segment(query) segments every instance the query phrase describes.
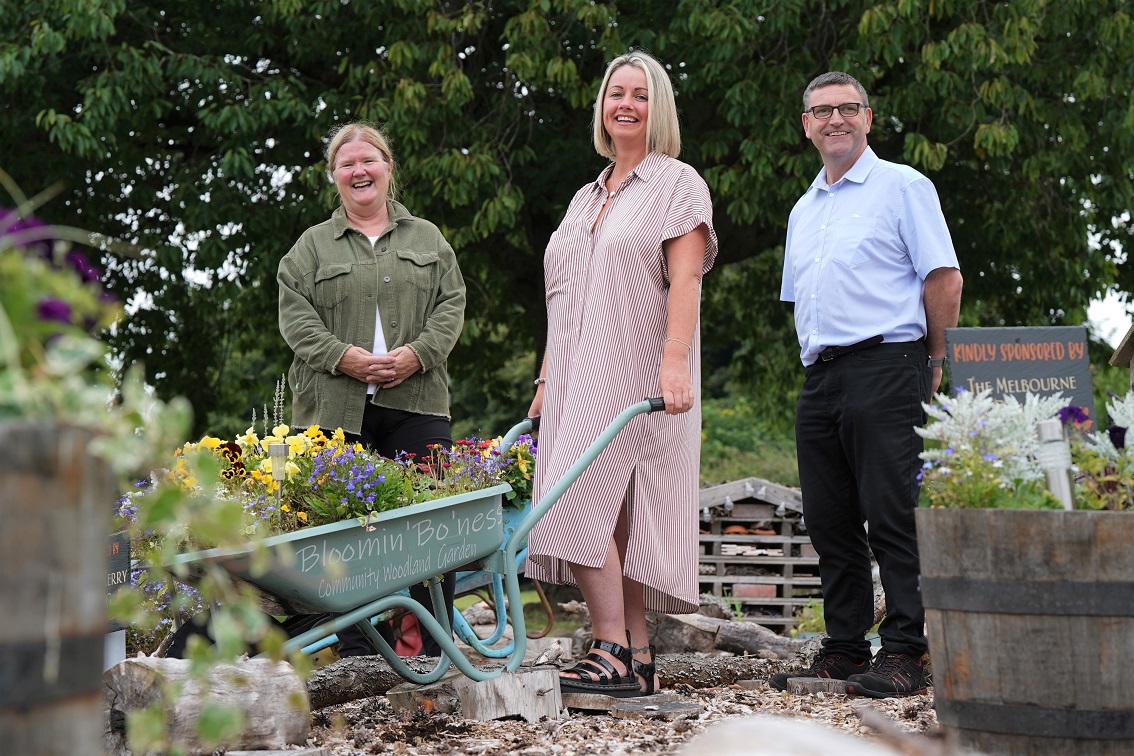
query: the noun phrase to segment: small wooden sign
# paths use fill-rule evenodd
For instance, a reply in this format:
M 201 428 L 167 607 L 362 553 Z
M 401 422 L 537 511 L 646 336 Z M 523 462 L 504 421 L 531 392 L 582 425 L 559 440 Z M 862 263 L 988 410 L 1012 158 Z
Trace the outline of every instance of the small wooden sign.
M 1086 329 L 1080 326 L 1050 327 L 965 328 L 945 329 L 950 382 L 953 387 L 976 392 L 991 389 L 993 397 L 1002 398 L 1011 395 L 1023 402 L 1027 393 L 1048 397 L 1061 392 L 1069 403 L 1083 408 L 1093 422 L 1095 415 L 1094 401 L 1086 343 Z
M 122 588 L 130 585 L 130 555 L 129 550 L 130 544 L 129 535 L 125 532 L 110 534 L 108 553 L 107 600 L 111 599 Z M 108 632 L 125 629 L 123 625 L 111 619 L 108 624 Z

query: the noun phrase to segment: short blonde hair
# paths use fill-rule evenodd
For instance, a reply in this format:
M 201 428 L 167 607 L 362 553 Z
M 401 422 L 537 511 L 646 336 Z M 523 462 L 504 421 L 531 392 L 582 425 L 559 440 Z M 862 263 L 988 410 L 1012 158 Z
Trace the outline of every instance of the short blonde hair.
M 325 155 L 328 176 L 332 181 L 338 152 L 346 144 L 353 141 L 363 141 L 369 143 L 380 151 L 390 167 L 390 178 L 387 190 L 387 199 L 395 199 L 397 195 L 396 163 L 387 139 L 380 129 L 366 122 L 358 121 L 334 127 L 328 134 L 329 141 Z
M 632 65 L 642 70 L 646 77 L 649 106 L 646 128 L 648 150 L 661 152 L 675 158 L 680 154 L 680 131 L 674 93 L 669 76 L 662 64 L 649 54 L 642 51 L 633 51 L 613 59 L 608 66 L 594 106 L 593 121 L 593 139 L 596 152 L 610 159 L 615 159 L 613 140 L 603 124 L 602 107 L 612 74 L 624 65 Z

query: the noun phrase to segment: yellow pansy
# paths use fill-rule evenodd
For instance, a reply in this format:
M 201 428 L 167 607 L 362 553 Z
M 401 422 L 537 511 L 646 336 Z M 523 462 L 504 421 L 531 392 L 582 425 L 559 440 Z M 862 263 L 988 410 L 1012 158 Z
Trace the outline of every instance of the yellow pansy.
M 311 447 L 311 441 L 307 436 L 301 435 L 293 435 L 286 438 L 285 440 L 289 447 L 289 456 L 302 456 Z
M 282 512 L 291 512 L 290 508 L 288 504 L 282 504 L 280 508 Z
M 289 479 L 296 475 L 300 473 L 300 469 L 297 464 L 289 460 L 285 465 L 285 474 Z
M 282 424 L 277 426 L 272 429 L 272 435 L 281 438 L 285 438 L 290 432 L 289 426 L 285 424 Z
M 323 435 L 319 425 L 311 425 L 304 431 L 304 435 L 314 440 L 316 440 Z
M 296 517 L 304 522 L 308 522 L 308 517 L 306 512 L 300 511 L 296 513 Z
M 220 439 L 212 436 L 205 436 L 197 443 L 200 446 L 210 450 L 214 450 L 221 446 L 222 443 Z
M 258 437 L 253 427 L 250 426 L 244 433 L 243 435 L 237 437 L 236 440 L 238 444 L 247 449 L 256 446 L 259 442 Z
M 345 444 L 345 434 L 342 428 L 338 426 L 332 435 L 332 441 L 333 441 L 339 444 Z

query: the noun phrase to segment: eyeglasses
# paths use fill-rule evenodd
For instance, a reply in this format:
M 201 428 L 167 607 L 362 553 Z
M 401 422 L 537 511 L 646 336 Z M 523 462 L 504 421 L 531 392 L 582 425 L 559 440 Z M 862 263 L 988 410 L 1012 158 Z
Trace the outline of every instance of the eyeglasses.
M 826 105 L 819 105 L 811 107 L 805 112 L 809 113 L 815 118 L 821 120 L 826 120 L 831 118 L 836 107 L 843 117 L 849 118 L 857 116 L 864 104 L 856 102 L 849 102 L 840 104 L 836 106 Z

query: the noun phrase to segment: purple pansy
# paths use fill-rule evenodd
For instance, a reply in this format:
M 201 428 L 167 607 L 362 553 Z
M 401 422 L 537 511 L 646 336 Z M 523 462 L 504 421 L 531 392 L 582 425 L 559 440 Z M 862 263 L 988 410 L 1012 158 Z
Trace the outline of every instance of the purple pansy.
M 71 318 L 72 312 L 70 304 L 65 301 L 54 298 L 45 298 L 38 303 L 36 310 L 38 318 L 42 320 L 53 320 L 67 324 L 71 324 Z
M 1069 422 L 1080 423 L 1086 422 L 1089 418 L 1087 412 L 1081 407 L 1074 405 L 1068 405 L 1062 409 L 1057 413 L 1061 422 L 1065 424 Z

